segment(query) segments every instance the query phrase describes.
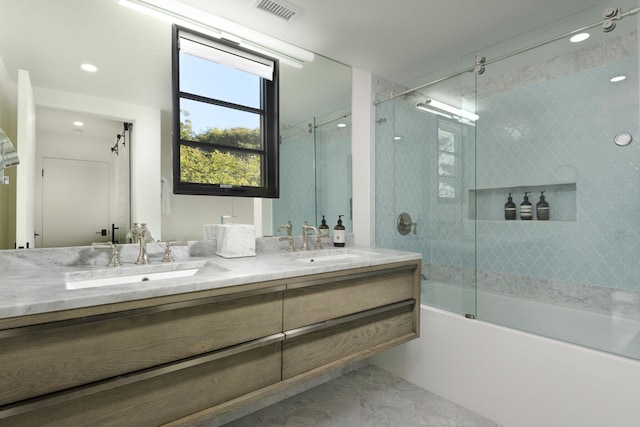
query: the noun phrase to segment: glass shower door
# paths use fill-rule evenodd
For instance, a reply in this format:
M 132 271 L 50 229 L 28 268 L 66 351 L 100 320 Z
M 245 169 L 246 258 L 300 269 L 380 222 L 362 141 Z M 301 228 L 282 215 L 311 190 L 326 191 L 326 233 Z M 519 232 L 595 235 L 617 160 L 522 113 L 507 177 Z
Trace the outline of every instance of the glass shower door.
M 431 106 L 434 99 L 456 109 L 472 112 L 474 108 L 473 75 L 467 74 L 391 100 L 379 103 L 376 108 L 376 245 L 422 253 L 422 303 L 467 315 L 476 316 L 475 273 L 475 207 L 468 197 L 469 189 L 475 187 L 475 125 L 473 121 Z M 470 94 L 463 94 L 466 87 L 472 88 Z M 410 227 L 402 227 L 402 223 L 410 223 Z M 469 61 L 465 60 L 460 66 L 467 65 Z

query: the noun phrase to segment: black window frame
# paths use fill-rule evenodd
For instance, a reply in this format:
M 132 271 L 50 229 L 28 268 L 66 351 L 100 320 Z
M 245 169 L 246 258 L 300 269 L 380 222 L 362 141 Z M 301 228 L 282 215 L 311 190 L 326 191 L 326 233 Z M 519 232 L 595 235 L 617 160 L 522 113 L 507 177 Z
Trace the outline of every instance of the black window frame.
M 184 27 L 173 25 L 172 38 L 172 90 L 173 112 L 173 139 L 172 143 L 173 163 L 173 194 L 227 196 L 269 198 L 279 198 L 279 63 L 277 59 L 241 47 L 234 43 L 221 39 L 216 39 Z M 274 64 L 272 80 L 260 77 L 260 107 L 256 109 L 195 94 L 180 91 L 179 37 L 181 32 L 191 34 L 205 39 L 215 44 L 230 46 L 234 49 L 271 60 Z M 258 150 L 237 147 L 219 146 L 180 139 L 180 99 L 188 99 L 223 107 L 260 114 L 260 122 L 262 142 L 262 149 Z M 210 184 L 183 182 L 180 178 L 180 151 L 182 146 L 205 147 L 210 150 L 217 149 L 228 152 L 261 154 L 263 160 L 261 164 L 261 179 L 262 185 L 258 187 L 242 186 L 232 186 L 225 184 Z

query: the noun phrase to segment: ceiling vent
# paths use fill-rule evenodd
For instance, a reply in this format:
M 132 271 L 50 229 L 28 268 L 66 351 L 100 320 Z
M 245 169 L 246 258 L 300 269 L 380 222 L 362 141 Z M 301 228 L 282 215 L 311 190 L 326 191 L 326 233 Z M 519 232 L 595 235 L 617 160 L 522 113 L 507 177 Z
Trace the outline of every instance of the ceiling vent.
M 304 14 L 303 10 L 283 0 L 255 0 L 251 6 L 260 10 L 262 10 L 288 21 L 295 20 Z

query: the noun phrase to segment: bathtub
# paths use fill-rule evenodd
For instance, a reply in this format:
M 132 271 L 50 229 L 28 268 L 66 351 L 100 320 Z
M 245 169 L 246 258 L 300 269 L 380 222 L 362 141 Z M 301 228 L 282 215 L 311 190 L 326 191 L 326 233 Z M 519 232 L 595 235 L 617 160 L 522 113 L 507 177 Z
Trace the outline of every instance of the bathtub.
M 480 292 L 478 296 L 478 319 L 470 320 L 458 313 L 421 304 L 421 338 L 373 356 L 372 363 L 424 388 L 478 413 L 506 427 L 600 427 L 604 426 L 637 427 L 640 419 L 640 360 L 593 349 L 599 346 L 608 346 L 630 354 L 637 350 L 637 324 L 597 313 L 576 313 L 571 309 Z M 433 297 L 433 303 L 450 308 L 461 302 L 472 303 L 473 294 L 465 294 L 461 288 L 441 283 L 432 283 L 425 286 L 423 299 Z M 576 336 L 588 341 L 578 345 L 561 340 L 577 341 Z M 542 335 L 556 336 L 560 339 L 548 338 Z M 589 333 L 577 332 L 582 328 Z M 437 288 L 438 294 L 431 295 Z
M 632 319 L 613 314 L 608 314 L 552 304 L 537 302 L 509 296 L 475 290 L 436 281 L 427 280 L 422 282 L 422 301 L 428 305 L 464 314 L 474 308 L 476 302 L 474 299 L 477 294 L 477 307 L 476 316 L 479 320 L 520 330 L 636 359 L 640 359 L 640 319 Z

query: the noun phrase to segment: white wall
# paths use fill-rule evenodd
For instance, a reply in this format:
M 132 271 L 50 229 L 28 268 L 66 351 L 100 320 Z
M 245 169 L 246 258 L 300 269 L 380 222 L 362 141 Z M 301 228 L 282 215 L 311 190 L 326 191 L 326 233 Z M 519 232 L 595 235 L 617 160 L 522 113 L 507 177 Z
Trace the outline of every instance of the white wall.
M 374 199 L 375 190 L 374 185 L 374 148 L 375 136 L 372 129 L 375 122 L 373 101 L 372 84 L 371 74 L 357 69 L 352 69 L 352 181 L 353 189 L 352 193 L 353 201 L 353 229 L 356 244 L 370 246 L 374 244 Z
M 474 320 L 469 320 L 458 314 L 423 306 L 421 310 L 421 335 L 419 339 L 387 351 L 373 358 L 372 363 L 424 388 L 476 412 L 506 427 L 566 427 L 570 426 L 591 427 L 613 426 L 620 427 L 639 426 L 640 414 L 640 362 Z
M 16 187 L 17 194 L 16 199 L 16 243 L 18 248 L 35 248 L 35 200 L 33 196 L 35 189 L 35 162 L 36 140 L 36 108 L 33 90 L 29 74 L 26 70 L 19 69 L 18 74 L 18 103 L 16 148 L 20 162 L 17 166 Z

